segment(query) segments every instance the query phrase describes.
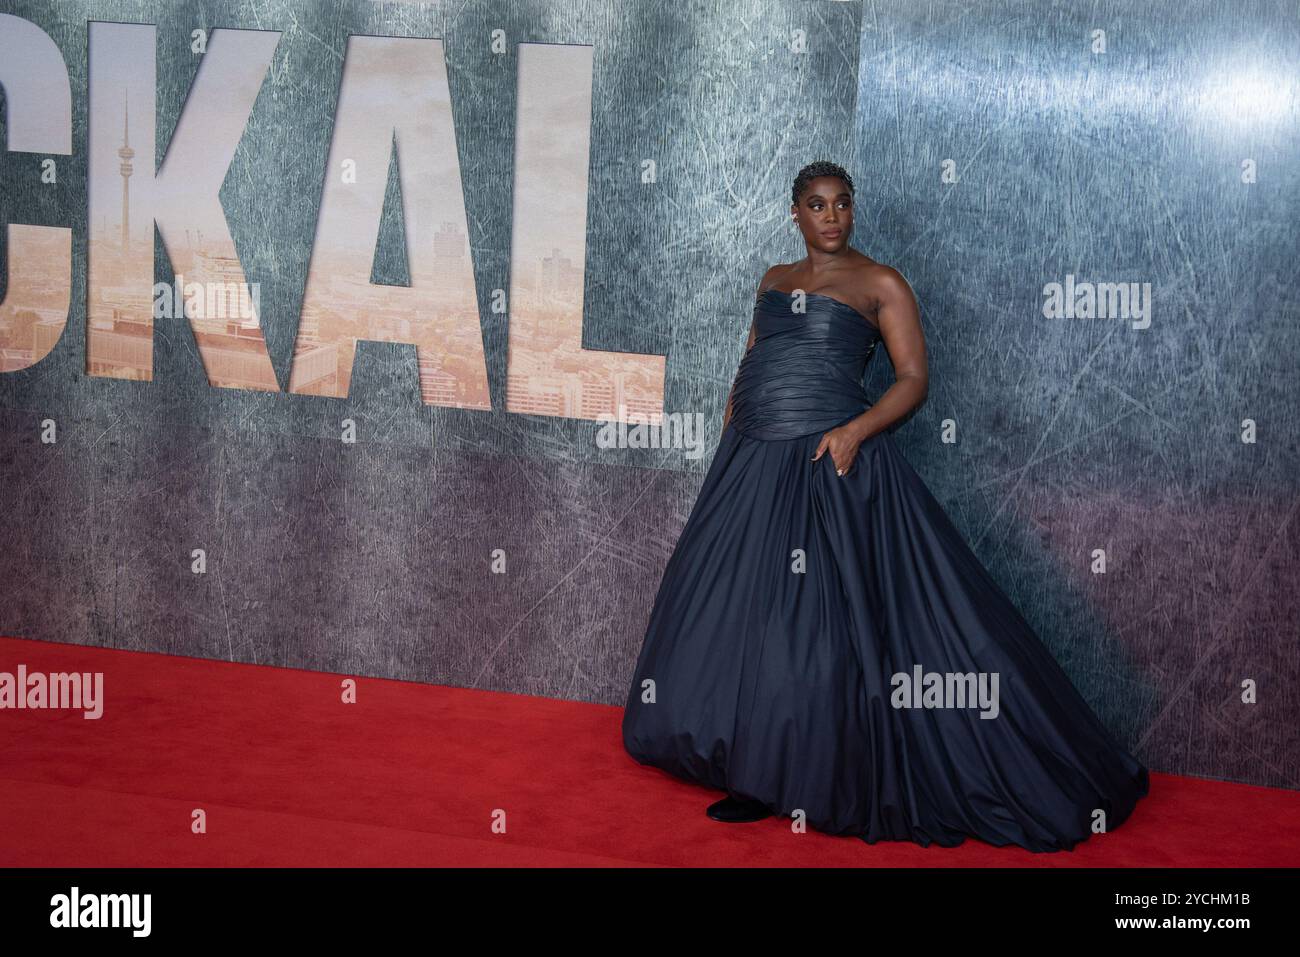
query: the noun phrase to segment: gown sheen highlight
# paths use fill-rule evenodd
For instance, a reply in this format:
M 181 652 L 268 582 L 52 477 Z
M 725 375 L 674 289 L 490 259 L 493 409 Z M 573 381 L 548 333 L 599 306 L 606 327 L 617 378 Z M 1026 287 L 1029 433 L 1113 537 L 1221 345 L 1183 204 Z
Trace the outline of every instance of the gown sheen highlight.
M 850 305 L 825 295 L 806 294 L 806 313 L 793 312 L 793 294 L 767 289 L 755 303 L 756 338 L 739 367 L 732 395 L 733 413 L 663 576 L 635 668 L 622 723 L 624 747 L 638 761 L 700 784 L 763 802 L 778 816 L 804 811 L 808 825 L 827 833 L 955 847 L 970 835 L 994 845 L 1017 844 L 1037 852 L 1068 849 L 1090 836 L 1098 809 L 1108 831 L 1121 824 L 1148 790 L 1148 770 L 1117 743 L 976 556 L 885 430 L 864 441 L 847 475 L 838 477 L 830 454 L 811 462 L 822 435 L 871 406 L 862 384 L 866 363 L 881 340 L 878 330 Z M 986 675 L 988 698 L 954 707 L 898 707 L 893 675 L 922 692 L 921 673 Z M 654 703 L 643 701 L 643 680 L 654 680 Z

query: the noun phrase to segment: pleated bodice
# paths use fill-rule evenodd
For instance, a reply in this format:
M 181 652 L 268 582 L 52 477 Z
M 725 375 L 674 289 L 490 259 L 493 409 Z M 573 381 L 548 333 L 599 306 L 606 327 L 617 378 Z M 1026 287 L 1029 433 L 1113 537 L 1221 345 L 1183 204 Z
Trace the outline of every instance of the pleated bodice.
M 747 437 L 781 441 L 831 429 L 864 412 L 871 405 L 862 385 L 866 364 L 881 339 L 879 331 L 858 310 L 835 298 L 814 293 L 804 294 L 805 312 L 794 311 L 795 294 L 768 288 L 755 303 L 756 338 L 739 367 L 732 395 L 732 423 Z

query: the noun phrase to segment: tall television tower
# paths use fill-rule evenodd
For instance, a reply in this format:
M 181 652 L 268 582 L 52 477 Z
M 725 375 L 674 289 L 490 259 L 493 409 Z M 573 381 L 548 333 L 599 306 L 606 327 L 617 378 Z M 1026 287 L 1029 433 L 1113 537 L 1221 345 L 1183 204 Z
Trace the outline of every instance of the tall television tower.
M 129 146 L 128 124 L 129 120 L 129 98 L 124 94 L 124 116 L 123 145 L 117 152 L 121 160 L 120 171 L 123 181 L 122 206 L 122 225 L 121 242 L 123 259 L 127 257 L 129 250 L 129 178 L 133 172 L 133 166 L 131 161 L 136 152 Z

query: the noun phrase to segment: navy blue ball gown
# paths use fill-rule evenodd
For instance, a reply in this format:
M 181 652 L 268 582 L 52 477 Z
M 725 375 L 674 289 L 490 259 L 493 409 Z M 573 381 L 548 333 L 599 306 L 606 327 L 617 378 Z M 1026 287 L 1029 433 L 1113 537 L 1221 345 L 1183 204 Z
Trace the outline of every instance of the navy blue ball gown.
M 764 804 L 779 816 L 804 812 L 808 826 L 834 834 L 955 847 L 970 835 L 994 845 L 1016 844 L 1035 851 L 1062 850 L 1124 821 L 1148 789 L 1148 770 L 1118 744 L 967 544 L 886 431 L 864 441 L 850 470 L 840 478 L 829 453 L 811 461 L 822 435 L 870 407 L 861 380 L 881 334 L 863 315 L 839 299 L 808 293 L 805 313 L 793 311 L 794 294 L 767 289 L 755 304 L 756 336 L 736 375 L 730 420 L 660 583 L 621 724 L 625 748 L 639 763 Z

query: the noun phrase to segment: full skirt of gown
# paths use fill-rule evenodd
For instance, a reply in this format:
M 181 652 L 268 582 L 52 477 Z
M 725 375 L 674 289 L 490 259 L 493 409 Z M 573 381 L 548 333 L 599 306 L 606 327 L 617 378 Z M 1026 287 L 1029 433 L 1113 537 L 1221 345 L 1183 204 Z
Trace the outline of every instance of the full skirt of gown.
M 639 762 L 703 785 L 760 801 L 779 816 L 804 815 L 808 826 L 833 834 L 954 846 L 970 835 L 994 845 L 1016 844 L 1034 851 L 1062 850 L 1125 821 L 1148 788 L 1148 770 L 1118 744 L 962 537 L 886 431 L 866 439 L 847 475 L 838 476 L 830 453 L 811 461 L 825 428 L 788 438 L 755 438 L 733 422 L 725 430 L 686 524 L 664 572 L 629 690 L 622 728 L 625 749 Z M 964 700 L 943 694 L 963 687 L 972 693 Z

